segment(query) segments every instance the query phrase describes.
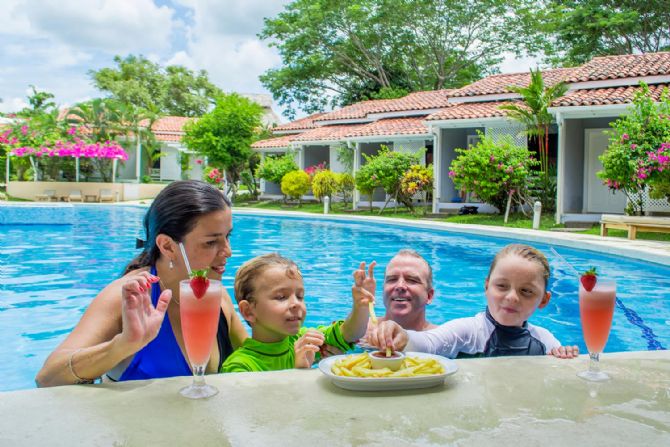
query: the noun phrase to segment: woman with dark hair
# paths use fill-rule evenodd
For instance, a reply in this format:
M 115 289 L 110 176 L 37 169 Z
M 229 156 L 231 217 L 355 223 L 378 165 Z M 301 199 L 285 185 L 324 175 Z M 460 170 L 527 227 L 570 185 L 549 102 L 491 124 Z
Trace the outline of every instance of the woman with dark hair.
M 187 268 L 178 244 L 182 243 L 192 270 L 207 269 L 209 279 L 220 281 L 231 253 L 229 239 L 232 228 L 231 202 L 218 190 L 203 182 L 190 180 L 173 182 L 160 192 L 151 205 L 144 218 L 146 241 L 137 241 L 144 251 L 126 267 L 123 276 L 105 287 L 92 302 L 74 329 L 46 360 L 36 379 L 38 386 L 49 386 L 92 382 L 103 375 L 112 380 L 132 380 L 191 375 L 184 345 L 179 308 L 179 281 L 188 278 Z M 217 340 L 214 344 L 206 372 L 217 373 L 223 362 L 248 336 L 234 309 L 230 298 L 223 288 Z

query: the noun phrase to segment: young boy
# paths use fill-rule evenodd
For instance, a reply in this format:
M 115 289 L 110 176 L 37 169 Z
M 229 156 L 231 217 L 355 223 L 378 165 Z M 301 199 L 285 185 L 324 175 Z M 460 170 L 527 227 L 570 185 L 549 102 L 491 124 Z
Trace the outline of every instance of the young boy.
M 277 254 L 273 253 L 254 258 L 242 265 L 235 277 L 235 295 L 240 313 L 252 328 L 252 337 L 246 339 L 243 345 L 226 359 L 219 372 L 235 372 L 266 371 L 310 367 L 324 343 L 345 351 L 351 350 L 355 342 L 365 334 L 369 316 L 368 303 L 374 301 L 374 297 L 360 285 L 365 278 L 365 269 L 354 272 L 356 283 L 352 289 L 353 301 L 352 311 L 346 319 L 313 329 L 301 328 L 306 315 L 303 279 L 300 271 L 294 262 Z

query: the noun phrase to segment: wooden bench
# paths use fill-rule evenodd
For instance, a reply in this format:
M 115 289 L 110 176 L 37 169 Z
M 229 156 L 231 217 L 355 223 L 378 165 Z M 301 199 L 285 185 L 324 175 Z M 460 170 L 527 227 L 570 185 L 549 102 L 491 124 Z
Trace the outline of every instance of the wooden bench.
M 637 231 L 647 232 L 670 233 L 670 218 L 657 217 L 639 216 L 609 215 L 603 214 L 600 222 L 601 226 L 600 236 L 608 236 L 608 229 L 620 229 L 628 231 L 628 239 L 632 240 L 636 239 Z

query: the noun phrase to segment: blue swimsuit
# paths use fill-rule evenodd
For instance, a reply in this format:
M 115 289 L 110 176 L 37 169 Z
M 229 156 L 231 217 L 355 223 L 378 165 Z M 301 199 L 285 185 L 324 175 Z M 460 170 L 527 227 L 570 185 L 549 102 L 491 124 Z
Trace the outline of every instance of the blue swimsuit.
M 188 362 L 184 357 L 174 335 L 167 312 L 156 338 L 135 354 L 131 362 L 118 381 L 151 379 L 178 376 L 188 376 L 192 375 Z M 217 371 L 219 370 L 223 362 L 233 351 L 229 336 L 227 320 L 221 310 L 217 335 L 217 340 L 220 356 Z M 155 282 L 152 286 L 151 297 L 152 303 L 155 307 L 161 292 L 159 284 Z M 156 269 L 152 266 L 151 273 L 156 275 Z

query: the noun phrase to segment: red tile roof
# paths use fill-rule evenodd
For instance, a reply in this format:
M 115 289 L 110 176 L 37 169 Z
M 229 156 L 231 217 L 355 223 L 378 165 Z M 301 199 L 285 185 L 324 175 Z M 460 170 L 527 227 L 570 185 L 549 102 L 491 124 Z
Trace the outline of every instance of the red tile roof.
M 517 101 L 491 101 L 485 102 L 460 103 L 430 115 L 424 119 L 429 121 L 442 120 L 471 119 L 498 117 L 502 117 L 506 116 L 506 112 L 500 109 L 499 106 L 507 104 L 521 104 Z
M 386 103 L 379 103 L 380 109 L 371 113 L 379 113 L 401 111 L 421 110 L 442 108 L 449 105 L 448 98 L 451 92 L 456 91 L 453 89 L 436 90 L 413 92 L 404 97 L 391 100 Z
M 354 119 L 365 118 L 368 113 L 373 113 L 384 110 L 384 106 L 394 100 L 386 99 L 381 100 L 368 100 L 349 105 L 329 113 L 324 114 L 314 121 L 316 122 L 323 121 L 335 120 Z
M 274 132 L 287 131 L 291 131 L 309 129 L 317 127 L 317 126 L 314 122 L 314 120 L 326 114 L 324 112 L 320 112 L 308 116 L 285 124 L 279 125 L 271 129 Z
M 440 90 L 413 92 L 401 98 L 363 101 L 353 104 L 323 115 L 314 121 L 323 121 L 353 119 L 358 119 L 365 118 L 368 114 L 418 110 L 435 109 L 448 106 L 448 97 L 453 90 L 451 89 Z
M 423 124 L 424 117 L 413 118 L 383 119 L 356 128 L 346 135 L 346 137 L 381 136 L 406 135 L 421 135 L 429 133 L 428 127 Z
M 289 146 L 291 142 L 297 135 L 284 135 L 279 137 L 262 140 L 257 141 L 250 146 L 254 149 L 282 148 L 285 148 Z
M 632 77 L 653 76 L 660 75 L 670 75 L 670 52 L 661 52 L 657 53 L 596 57 L 587 63 L 575 69 L 567 79 L 566 81 L 571 83 Z
M 631 103 L 636 92 L 640 91 L 640 86 L 622 86 L 618 87 L 593 89 L 586 89 L 570 91 L 565 95 L 552 103 L 552 107 L 571 106 L 605 105 L 612 104 L 624 104 Z M 667 88 L 668 84 L 649 85 L 653 98 L 658 102 L 663 88 Z
M 152 126 L 152 130 L 154 133 L 169 132 L 178 132 L 182 133 L 184 132 L 183 128 L 186 123 L 194 119 L 189 117 L 171 116 L 164 116 L 155 121 Z M 149 124 L 147 120 L 141 122 L 141 125 Z
M 303 141 L 336 141 L 344 138 L 356 129 L 363 126 L 360 124 L 353 125 L 342 125 L 324 126 L 309 130 L 298 135 L 294 135 L 292 141 L 296 142 Z
M 484 95 L 511 93 L 508 86 L 515 85 L 513 86 L 526 87 L 530 82 L 530 72 L 512 73 L 492 75 L 456 90 L 451 92 L 450 96 L 457 97 L 475 96 Z M 575 68 L 558 68 L 560 69 L 543 70 L 542 72 L 544 81 L 546 86 L 550 86 L 555 84 L 571 75 Z

